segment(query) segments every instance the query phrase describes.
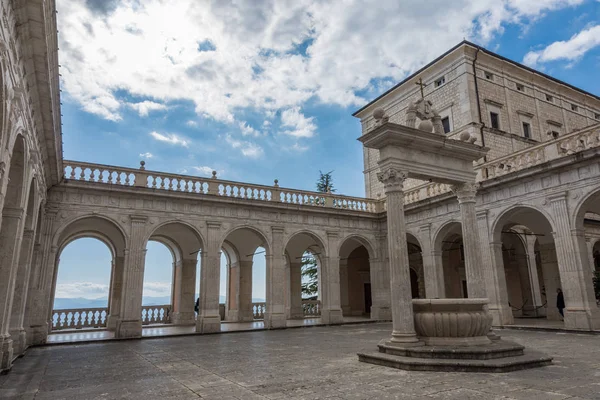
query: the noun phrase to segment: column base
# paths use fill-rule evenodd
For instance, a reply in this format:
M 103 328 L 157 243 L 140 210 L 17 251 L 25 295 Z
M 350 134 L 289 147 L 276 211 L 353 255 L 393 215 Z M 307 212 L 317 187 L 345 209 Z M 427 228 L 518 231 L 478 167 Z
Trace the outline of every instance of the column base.
M 0 371 L 6 371 L 10 370 L 12 366 L 13 354 L 13 340 L 9 336 L 0 337 Z
M 34 325 L 30 326 L 27 330 L 27 335 L 28 345 L 41 345 L 46 343 L 49 330 L 49 325 L 47 323 L 40 325 Z
M 333 309 L 331 310 L 322 310 L 321 313 L 321 319 L 323 323 L 328 324 L 341 324 L 343 321 L 342 309 Z
M 287 327 L 287 323 L 286 318 L 284 313 L 272 313 L 266 312 L 264 318 L 264 325 L 266 329 L 278 329 Z
M 141 320 L 133 320 L 127 321 L 123 320 L 119 320 L 116 327 L 115 336 L 117 338 L 140 338 L 142 335 L 142 324 Z
M 416 335 L 412 336 L 406 336 L 403 338 L 407 341 L 397 341 L 398 338 L 393 336 L 391 339 L 384 339 L 379 342 L 378 346 L 382 346 L 394 348 L 399 348 L 403 349 L 412 347 L 416 347 L 425 346 L 424 342 L 420 341 Z
M 176 313 L 171 314 L 171 320 L 172 324 L 177 325 L 185 326 L 196 325 L 195 314 L 194 312 L 178 312 Z
M 225 320 L 231 322 L 238 322 L 239 320 L 239 311 L 237 310 L 229 310 L 226 312 L 226 316 Z
M 254 314 L 252 310 L 241 310 L 238 317 L 240 322 L 250 322 L 254 321 Z
M 107 319 L 107 329 L 111 331 L 115 331 L 118 322 L 119 316 L 109 315 Z
M 201 333 L 213 333 L 221 331 L 221 321 L 220 316 L 216 315 L 217 316 L 198 316 L 196 323 L 196 332 Z
M 600 329 L 600 313 L 597 309 L 595 310 L 574 310 L 565 308 L 564 311 L 564 324 L 566 329 L 587 330 L 595 330 Z
M 370 318 L 373 320 L 379 320 L 388 321 L 392 320 L 391 308 L 389 307 L 381 307 L 373 306 L 371 307 Z M 348 311 L 344 310 L 343 313 L 345 315 L 350 315 L 350 311 L 348 308 Z
M 495 326 L 503 326 L 510 325 L 514 324 L 514 319 L 512 311 L 509 306 L 489 306 L 488 311 L 492 316 L 493 320 L 492 325 Z
M 17 330 L 11 330 L 10 333 L 11 338 L 13 341 L 13 355 L 20 355 L 24 353 L 27 347 L 27 334 L 25 329 L 19 329 Z
M 304 312 L 302 307 L 300 306 L 301 307 L 293 306 L 295 307 L 291 307 L 289 313 L 290 319 L 303 319 L 304 317 Z

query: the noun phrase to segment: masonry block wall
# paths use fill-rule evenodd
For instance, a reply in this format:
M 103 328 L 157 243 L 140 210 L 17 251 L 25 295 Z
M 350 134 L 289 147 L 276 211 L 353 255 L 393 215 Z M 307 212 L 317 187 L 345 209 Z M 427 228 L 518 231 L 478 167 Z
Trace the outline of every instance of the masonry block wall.
M 372 129 L 374 122 L 372 115 L 374 108 L 383 107 L 393 123 L 405 124 L 407 106 L 421 96 L 420 87 L 414 83 L 421 77 L 426 85 L 424 92 L 425 98 L 432 102 L 442 118 L 448 117 L 450 128 L 449 137 L 454 137 L 466 130 L 477 137 L 477 143 L 491 148 L 484 161 L 490 161 L 589 126 L 600 121 L 600 98 L 591 95 L 512 62 L 485 50 L 479 50 L 468 43 L 464 43 L 434 62 L 376 101 L 355 114 L 361 121 L 363 134 Z M 364 149 L 365 196 L 375 198 L 383 196 L 383 187 L 376 177 L 378 170 L 378 151 L 371 149 Z M 424 183 L 417 180 L 408 180 L 405 185 L 406 190 Z M 492 122 L 492 112 L 498 116 L 497 124 Z

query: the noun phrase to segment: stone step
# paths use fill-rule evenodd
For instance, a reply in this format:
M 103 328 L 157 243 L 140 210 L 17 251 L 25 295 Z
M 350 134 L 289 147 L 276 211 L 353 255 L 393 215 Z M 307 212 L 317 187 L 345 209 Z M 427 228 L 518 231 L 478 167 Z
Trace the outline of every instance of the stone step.
M 524 354 L 524 346 L 515 343 L 499 340 L 487 345 L 475 346 L 431 346 L 409 347 L 404 348 L 382 344 L 378 345 L 380 352 L 392 355 L 417 358 L 442 359 L 485 360 L 519 356 Z
M 484 372 L 491 373 L 508 372 L 551 365 L 552 358 L 541 353 L 533 351 L 528 351 L 524 354 L 519 356 L 496 359 L 480 360 L 458 359 L 444 359 L 418 358 L 392 355 L 379 352 L 358 353 L 359 361 L 373 364 L 405 370 L 416 371 L 459 372 Z

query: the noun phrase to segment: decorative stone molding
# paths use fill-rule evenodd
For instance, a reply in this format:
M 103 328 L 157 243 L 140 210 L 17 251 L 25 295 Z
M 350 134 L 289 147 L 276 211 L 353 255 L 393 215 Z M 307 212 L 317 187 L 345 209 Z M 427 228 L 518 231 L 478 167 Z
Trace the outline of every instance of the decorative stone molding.
M 409 177 L 405 172 L 399 171 L 394 168 L 388 168 L 381 172 L 377 173 L 378 180 L 384 184 L 384 189 L 386 193 L 394 191 L 403 191 L 403 185 L 404 181 Z
M 450 346 L 475 346 L 489 344 L 490 340 L 487 336 L 492 325 L 492 317 L 487 308 L 488 299 L 414 299 L 413 304 L 415 329 L 419 338 L 427 345 L 435 346 L 439 345 Z
M 476 182 L 464 182 L 466 183 L 451 185 L 450 187 L 451 191 L 457 196 L 459 203 L 468 202 L 475 202 L 475 196 L 480 184 Z

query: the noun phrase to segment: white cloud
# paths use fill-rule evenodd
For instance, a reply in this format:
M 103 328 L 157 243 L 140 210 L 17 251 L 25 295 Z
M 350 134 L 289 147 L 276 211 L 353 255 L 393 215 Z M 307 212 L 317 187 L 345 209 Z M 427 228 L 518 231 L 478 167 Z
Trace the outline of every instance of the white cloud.
M 143 293 L 144 297 L 163 297 L 171 295 L 171 282 L 146 282 L 146 280 L 143 284 Z
M 55 298 L 83 298 L 94 299 L 103 298 L 107 296 L 109 292 L 109 288 L 107 284 L 102 284 L 87 282 L 74 282 L 70 283 L 57 283 Z
M 290 149 L 294 151 L 302 153 L 303 152 L 307 151 L 309 148 L 308 146 L 304 146 L 299 144 L 300 143 L 295 143 Z
M 200 174 L 208 176 L 212 176 L 212 172 L 214 169 L 208 166 L 195 166 L 191 168 L 193 169 L 193 170 Z
M 166 133 L 164 134 L 154 131 L 150 133 L 150 136 L 159 141 L 168 143 L 174 145 L 185 147 L 189 147 L 190 141 L 178 135 L 170 133 Z
M 548 11 L 579 4 L 585 0 L 410 0 L 347 0 L 341 8 L 339 1 L 283 0 L 258 2 L 254 0 L 214 1 L 179 0 L 175 2 L 122 0 L 107 12 L 89 9 L 87 0 L 58 0 L 62 88 L 88 112 L 113 120 L 121 119 L 120 108 L 128 103 L 122 98 L 125 91 L 141 98 L 193 102 L 198 115 L 229 123 L 243 120 L 247 109 L 260 113 L 266 118 L 273 118 L 277 110 L 286 110 L 289 117 L 302 115 L 304 126 L 290 125 L 292 136 L 309 137 L 314 134 L 310 121 L 298 111 L 310 98 L 322 103 L 344 106 L 360 106 L 367 100 L 358 94 L 371 88 L 377 78 L 396 82 L 467 37 L 486 43 L 509 22 L 527 22 Z M 210 42 L 215 51 L 198 51 L 199 43 Z
M 226 141 L 232 148 L 237 149 L 246 157 L 256 159 L 261 157 L 264 153 L 263 149 L 258 145 L 252 142 L 244 141 L 237 140 L 231 137 L 231 135 L 227 135 L 225 138 Z
M 245 121 L 238 122 L 243 136 L 249 136 L 247 135 L 254 136 L 260 136 L 260 132 L 255 129 L 251 126 Z
M 139 156 L 143 158 L 149 159 L 154 157 L 154 155 L 153 154 L 149 152 L 144 152 L 146 153 L 140 153 Z
M 596 25 L 588 28 L 571 37 L 568 41 L 557 41 L 538 51 L 532 51 L 526 54 L 524 58 L 524 63 L 531 66 L 541 63 L 559 60 L 575 61 L 582 57 L 587 52 L 600 45 L 600 25 Z
M 151 111 L 168 110 L 166 105 L 150 101 L 144 101 L 137 103 L 129 103 L 128 106 L 133 109 L 137 111 L 142 118 L 148 116 Z
M 187 126 L 193 127 L 197 127 L 198 125 L 198 123 L 197 122 L 192 120 L 188 120 L 186 123 Z
M 307 118 L 300 111 L 299 107 L 284 110 L 281 115 L 282 126 L 293 128 L 283 131 L 285 134 L 296 137 L 300 137 L 311 138 L 315 133 L 317 126 L 313 122 L 314 117 Z

